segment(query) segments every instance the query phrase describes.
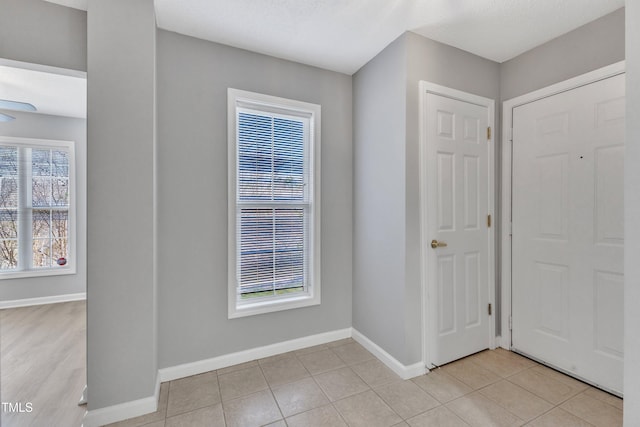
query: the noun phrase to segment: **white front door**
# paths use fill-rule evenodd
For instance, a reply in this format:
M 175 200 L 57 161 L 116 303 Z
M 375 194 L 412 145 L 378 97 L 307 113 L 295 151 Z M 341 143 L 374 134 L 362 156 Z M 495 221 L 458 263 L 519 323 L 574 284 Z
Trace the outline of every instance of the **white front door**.
M 438 366 L 490 347 L 493 317 L 489 313 L 489 298 L 493 258 L 490 249 L 490 228 L 488 222 L 491 204 L 490 199 L 490 142 L 488 133 L 493 101 L 458 92 L 456 98 L 427 91 L 424 101 L 426 144 L 423 150 L 423 165 L 427 168 L 423 173 L 423 209 L 423 243 L 426 254 L 427 308 L 427 362 Z
M 624 75 L 619 75 L 514 108 L 513 113 L 512 290 L 513 348 L 618 394 L 622 393 L 623 364 L 623 186 L 625 91 Z

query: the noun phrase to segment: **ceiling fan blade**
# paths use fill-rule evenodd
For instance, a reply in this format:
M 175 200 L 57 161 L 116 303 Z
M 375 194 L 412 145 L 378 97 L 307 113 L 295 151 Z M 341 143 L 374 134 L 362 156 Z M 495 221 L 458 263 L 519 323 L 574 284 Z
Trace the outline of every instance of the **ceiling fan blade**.
M 23 111 L 37 111 L 36 107 L 29 103 L 15 101 L 7 100 L 0 99 L 0 109 L 5 109 Z
M 1 113 L 0 114 L 0 122 L 9 122 L 15 119 L 15 117 Z

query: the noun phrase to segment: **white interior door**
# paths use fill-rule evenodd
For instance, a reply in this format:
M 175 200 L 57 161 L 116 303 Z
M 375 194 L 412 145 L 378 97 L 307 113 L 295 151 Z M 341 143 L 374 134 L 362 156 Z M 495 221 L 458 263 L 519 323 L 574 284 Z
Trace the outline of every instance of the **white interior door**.
M 493 258 L 490 254 L 490 230 L 488 220 L 490 209 L 490 153 L 488 135 L 491 100 L 484 105 L 427 92 L 425 101 L 426 139 L 423 163 L 426 167 L 424 179 L 426 192 L 423 209 L 426 213 L 426 232 L 422 231 L 426 255 L 426 272 L 428 299 L 427 314 L 428 322 L 427 361 L 435 365 L 441 365 L 487 348 L 491 346 L 491 316 L 489 312 L 489 289 Z
M 514 108 L 513 113 L 512 286 L 513 348 L 618 394 L 622 394 L 623 364 L 623 184 L 625 93 L 624 75 L 619 75 Z

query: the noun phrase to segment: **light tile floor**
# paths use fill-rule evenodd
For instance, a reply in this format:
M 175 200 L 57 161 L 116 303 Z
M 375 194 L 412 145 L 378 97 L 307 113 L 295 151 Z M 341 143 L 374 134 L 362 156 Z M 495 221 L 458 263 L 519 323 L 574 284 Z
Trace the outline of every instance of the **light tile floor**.
M 622 425 L 622 400 L 511 352 L 501 349 L 482 352 L 452 363 L 423 376 L 403 381 L 353 339 L 346 339 L 161 384 L 159 408 L 156 413 L 110 425 L 121 427 L 242 427 L 261 426 L 284 427 L 349 427 L 434 426 L 441 427 L 494 426 L 573 427 L 592 426 L 613 427 Z

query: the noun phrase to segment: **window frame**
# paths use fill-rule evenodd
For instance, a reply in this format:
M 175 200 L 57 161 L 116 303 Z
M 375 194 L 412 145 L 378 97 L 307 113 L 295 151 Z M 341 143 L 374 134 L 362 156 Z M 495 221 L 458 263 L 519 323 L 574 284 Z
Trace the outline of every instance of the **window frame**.
M 61 149 L 68 150 L 69 166 L 69 183 L 70 201 L 68 211 L 68 231 L 69 235 L 67 240 L 68 250 L 68 263 L 64 266 L 35 268 L 31 265 L 32 261 L 28 261 L 29 269 L 21 269 L 0 271 L 0 280 L 68 275 L 77 274 L 76 237 L 77 239 L 76 226 L 77 219 L 76 210 L 76 201 L 77 197 L 76 188 L 76 158 L 75 147 L 76 143 L 74 141 L 42 139 L 0 136 L 0 145 L 7 146 L 16 146 L 20 148 L 44 149 L 49 150 Z M 21 227 L 19 219 L 18 222 L 18 248 L 23 240 L 20 236 Z M 25 209 L 36 210 L 33 205 Z M 33 241 L 32 233 L 28 240 Z M 20 199 L 20 190 L 18 190 L 18 196 Z M 19 248 L 19 253 L 22 253 Z
M 321 236 L 320 231 L 321 221 L 320 217 L 321 207 L 320 165 L 321 153 L 320 147 L 321 109 L 320 105 L 262 94 L 232 88 L 228 88 L 227 100 L 228 136 L 228 319 L 317 305 L 321 303 Z M 236 231 L 239 218 L 237 214 L 238 152 L 237 134 L 238 126 L 238 110 L 261 112 L 269 114 L 280 114 L 307 118 L 309 122 L 309 131 L 305 138 L 309 146 L 308 152 L 309 182 L 310 195 L 308 200 L 310 216 L 307 231 L 308 244 L 305 250 L 305 258 L 308 264 L 308 279 L 307 290 L 289 295 L 272 296 L 253 301 L 240 302 L 238 295 L 237 274 L 238 244 Z M 286 206 L 287 202 L 275 202 L 270 205 Z

